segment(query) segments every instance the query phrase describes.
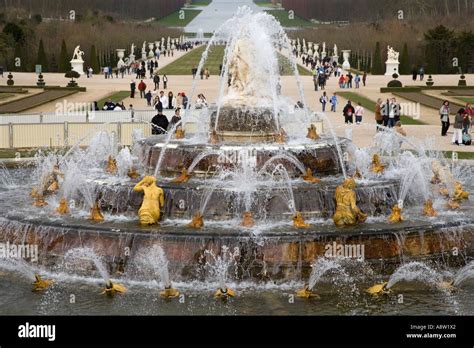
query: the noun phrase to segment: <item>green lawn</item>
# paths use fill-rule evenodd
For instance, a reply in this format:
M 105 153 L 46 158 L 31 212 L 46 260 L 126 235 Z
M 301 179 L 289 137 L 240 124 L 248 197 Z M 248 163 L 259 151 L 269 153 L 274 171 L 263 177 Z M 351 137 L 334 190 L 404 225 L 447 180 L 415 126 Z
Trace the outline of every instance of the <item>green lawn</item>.
M 274 8 L 278 8 L 281 7 L 272 3 L 267 0 L 254 0 L 254 3 L 259 6 L 263 7 Z
M 192 75 L 192 68 L 197 68 L 206 46 L 202 46 L 185 55 L 163 68 L 159 70 L 159 74 L 176 75 Z M 222 63 L 224 54 L 224 46 L 213 46 L 204 67 L 209 69 L 211 75 L 219 75 L 219 68 Z M 291 75 L 292 73 L 291 65 L 286 57 L 280 56 L 280 63 L 283 68 L 283 72 L 282 75 Z M 300 66 L 298 66 L 301 75 L 312 75 L 309 71 Z
M 372 111 L 370 112 L 375 112 L 375 104 L 376 102 L 369 99 L 357 93 L 351 92 L 337 92 L 335 93 L 345 99 L 350 100 L 354 103 L 352 104 L 357 104 L 360 102 L 362 106 L 366 109 Z M 407 116 L 402 115 L 401 120 L 402 124 L 407 125 L 423 125 L 424 123 Z
M 13 96 L 14 96 L 14 94 L 6 93 L 0 93 L 0 100 L 9 98 Z
M 183 27 L 189 24 L 201 11 L 192 9 L 182 9 L 184 12 L 184 16 L 185 17 L 181 18 L 181 11 L 176 11 L 167 16 L 156 21 L 159 25 L 170 27 Z
M 462 97 L 457 97 L 455 98 L 466 103 L 474 104 L 474 97 L 464 97 L 460 96 Z
M 101 110 L 106 102 L 109 100 L 110 100 L 115 103 L 120 102 L 121 102 L 125 99 L 130 96 L 130 92 L 128 91 L 118 91 L 120 92 L 115 92 L 108 96 L 99 100 L 98 103 L 99 109 Z
M 271 11 L 266 11 L 267 13 L 272 15 L 280 22 L 283 27 L 289 27 L 293 28 L 308 27 L 312 26 L 312 23 L 306 20 L 295 15 L 294 14 L 294 18 L 290 18 L 289 12 L 288 12 L 284 10 L 269 10 Z
M 213 1 L 211 0 L 192 0 L 191 3 L 191 5 L 204 6 L 210 5 L 209 4 Z

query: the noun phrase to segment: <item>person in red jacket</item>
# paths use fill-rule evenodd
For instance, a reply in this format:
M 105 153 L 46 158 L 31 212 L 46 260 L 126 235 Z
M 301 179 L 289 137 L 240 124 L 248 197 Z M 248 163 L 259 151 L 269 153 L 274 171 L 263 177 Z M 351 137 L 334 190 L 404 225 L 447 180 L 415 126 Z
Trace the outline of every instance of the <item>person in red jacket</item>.
M 140 96 L 141 98 L 145 98 L 145 93 L 147 86 L 142 79 L 138 86 L 138 90 L 140 91 Z

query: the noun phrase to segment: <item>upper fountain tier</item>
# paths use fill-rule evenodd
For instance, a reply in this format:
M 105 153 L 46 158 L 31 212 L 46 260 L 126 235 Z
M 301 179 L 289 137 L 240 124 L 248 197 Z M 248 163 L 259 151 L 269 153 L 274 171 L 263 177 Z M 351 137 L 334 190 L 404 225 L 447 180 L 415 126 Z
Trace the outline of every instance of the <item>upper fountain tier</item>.
M 291 53 L 289 40 L 279 22 L 272 16 L 265 13 L 254 13 L 247 7 L 242 7 L 234 17 L 218 30 L 210 43 L 210 48 L 214 42 L 226 41 L 226 45 L 219 97 L 217 101 L 217 108 L 210 113 L 210 121 L 211 130 L 215 130 L 220 140 L 244 141 L 275 141 L 281 126 L 282 111 L 295 104 L 290 101 L 280 95 L 280 67 L 277 49 L 282 49 Z M 296 80 L 299 81 L 297 68 L 293 57 L 293 66 Z M 207 50 L 203 55 L 204 60 L 207 56 Z

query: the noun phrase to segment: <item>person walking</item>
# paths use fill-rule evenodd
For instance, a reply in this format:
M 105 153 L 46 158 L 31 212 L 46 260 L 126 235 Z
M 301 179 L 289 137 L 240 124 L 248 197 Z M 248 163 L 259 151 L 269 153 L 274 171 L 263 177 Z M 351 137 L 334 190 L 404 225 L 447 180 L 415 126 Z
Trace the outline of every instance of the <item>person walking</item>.
M 425 72 L 423 67 L 420 67 L 419 71 L 420 81 L 423 81 L 424 79 Z
M 142 79 L 138 86 L 138 89 L 140 93 L 140 98 L 145 98 L 145 92 L 147 87 L 144 81 Z
M 389 118 L 390 108 L 390 102 L 388 98 L 381 106 L 381 112 L 383 121 L 383 125 L 384 127 L 388 127 Z
M 449 117 L 450 112 L 449 101 L 444 101 L 442 106 L 439 111 L 441 123 L 442 123 L 441 136 L 447 136 L 447 132 L 450 126 L 450 122 Z
M 367 77 L 367 72 L 364 72 L 362 79 L 363 85 L 365 87 L 366 87 Z
M 150 90 L 145 94 L 145 97 L 147 101 L 147 106 L 151 106 L 152 96 L 152 94 Z
M 336 112 L 336 110 L 338 102 L 336 94 L 333 94 L 333 95 L 330 100 L 331 108 L 331 112 Z
M 456 113 L 454 123 L 454 131 L 453 135 L 452 140 L 453 145 L 458 145 L 462 144 L 462 138 L 463 132 L 462 134 L 464 117 L 465 112 L 463 108 L 462 108 Z
M 361 78 L 359 74 L 357 74 L 354 81 L 355 81 L 355 88 L 358 89 L 360 88 L 360 84 Z
M 347 104 L 344 108 L 343 110 L 343 114 L 345 118 L 345 123 L 348 124 L 353 124 L 353 116 L 355 112 L 355 110 L 350 100 L 349 100 Z
M 381 126 L 383 125 L 382 106 L 382 100 L 383 99 L 379 98 L 376 103 L 375 108 L 375 119 L 377 126 L 376 125 L 376 130 L 377 132 L 381 131 Z
M 418 73 L 418 71 L 415 66 L 412 71 L 412 77 L 413 81 L 416 81 L 417 79 Z
M 130 93 L 131 91 L 130 98 L 132 98 L 132 100 L 135 96 L 136 87 L 136 83 L 133 79 L 130 84 Z
M 327 103 L 329 102 L 328 96 L 327 96 L 326 92 L 323 92 L 323 94 L 320 98 L 320 102 L 322 105 L 322 112 L 325 112 Z
M 159 106 L 157 115 L 153 117 L 151 121 L 152 129 L 152 134 L 155 135 L 166 134 L 169 124 L 167 117 L 163 114 L 163 110 L 160 104 Z
M 362 123 L 363 115 L 365 110 L 364 109 L 361 103 L 359 102 L 357 107 L 355 108 L 355 112 L 356 124 L 359 125 Z
M 163 76 L 163 87 L 166 91 L 168 84 L 168 79 L 166 74 L 164 75 Z
M 159 89 L 160 87 L 160 78 L 159 74 L 155 74 L 153 78 L 154 86 L 155 84 L 155 89 L 154 89 L 155 91 Z
M 396 121 L 397 109 L 397 105 L 394 100 L 393 98 L 389 103 L 388 125 L 389 128 L 393 128 L 395 126 L 397 119 Z

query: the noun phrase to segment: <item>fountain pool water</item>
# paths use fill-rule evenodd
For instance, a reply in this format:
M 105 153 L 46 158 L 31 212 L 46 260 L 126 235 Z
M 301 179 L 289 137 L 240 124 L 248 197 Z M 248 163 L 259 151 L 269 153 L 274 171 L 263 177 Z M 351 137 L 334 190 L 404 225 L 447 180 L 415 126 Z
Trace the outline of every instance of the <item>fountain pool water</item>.
M 362 314 L 384 312 L 380 307 L 367 309 L 361 291 L 368 279 L 359 279 L 360 268 L 370 268 L 374 274 L 385 275 L 410 262 L 436 261 L 439 268 L 458 268 L 467 264 L 473 254 L 474 219 L 472 215 L 473 204 L 465 195 L 473 189 L 470 163 L 450 167 L 447 161 L 417 147 L 402 151 L 390 151 L 391 147 L 358 149 L 347 139 L 337 137 L 323 116 L 295 109 L 295 102 L 279 94 L 278 49 L 291 51 L 288 38 L 277 21 L 266 13 L 254 14 L 242 8 L 237 16 L 219 30 L 209 43 L 228 42 L 218 101 L 195 118 L 188 109 L 181 125 L 166 134 L 145 138 L 137 133 L 131 150 L 119 145 L 115 136 L 102 131 L 96 134 L 88 148 L 77 145 L 73 149 L 38 155 L 29 167 L 0 168 L 0 243 L 38 245 L 38 263 L 34 269 L 55 281 L 54 290 L 66 295 L 71 284 L 79 282 L 83 294 L 111 279 L 120 281 L 129 290 L 122 300 L 128 313 L 156 313 L 148 301 L 150 292 L 173 286 L 192 297 L 189 305 L 160 308 L 158 313 L 235 313 L 258 314 L 271 313 L 279 296 L 291 293 L 308 283 L 321 295 L 322 313 L 342 313 Z M 14 297 L 18 288 L 26 284 L 14 274 L 26 274 L 25 267 L 0 263 L 0 299 Z M 357 261 L 351 269 L 340 268 L 336 261 L 326 260 L 328 251 L 334 244 L 341 247 L 341 257 L 350 259 L 352 247 L 364 246 L 363 262 Z M 425 288 L 422 296 L 431 298 L 429 306 L 406 307 L 406 313 L 451 313 L 450 304 L 439 304 L 439 293 Z M 466 268 L 452 284 L 464 284 L 458 308 L 472 314 L 474 305 L 468 301 L 471 268 Z M 238 297 L 248 299 L 249 305 L 217 304 L 211 297 L 217 289 L 234 289 Z M 349 277 L 349 291 L 355 302 L 346 303 L 351 310 L 344 311 L 331 293 Z M 106 309 L 86 295 L 90 304 L 71 311 L 123 313 L 119 308 Z M 299 302 L 293 309 L 284 305 L 284 313 L 320 313 L 311 302 Z M 387 222 L 390 211 L 396 203 L 402 205 L 405 221 Z M 155 175 L 159 189 L 137 186 L 142 177 Z M 359 210 L 355 226 L 336 227 L 334 222 L 350 221 L 356 205 Z M 389 131 L 377 134 L 377 144 L 387 144 L 393 137 Z M 437 214 L 423 215 L 428 198 Z M 376 153 L 382 160 L 375 173 L 371 161 Z M 156 217 L 158 224 L 142 225 L 143 217 Z M 336 281 L 320 282 L 327 270 Z M 13 307 L 0 305 L 0 313 L 10 313 Z M 99 219 L 88 219 L 91 207 Z M 58 212 L 59 202 L 69 207 Z M 319 133 L 308 137 L 308 128 Z M 456 187 L 448 177 L 461 181 Z M 207 49 L 200 65 L 205 64 Z M 402 269 L 390 281 L 394 283 Z M 295 82 L 300 79 L 295 70 Z

